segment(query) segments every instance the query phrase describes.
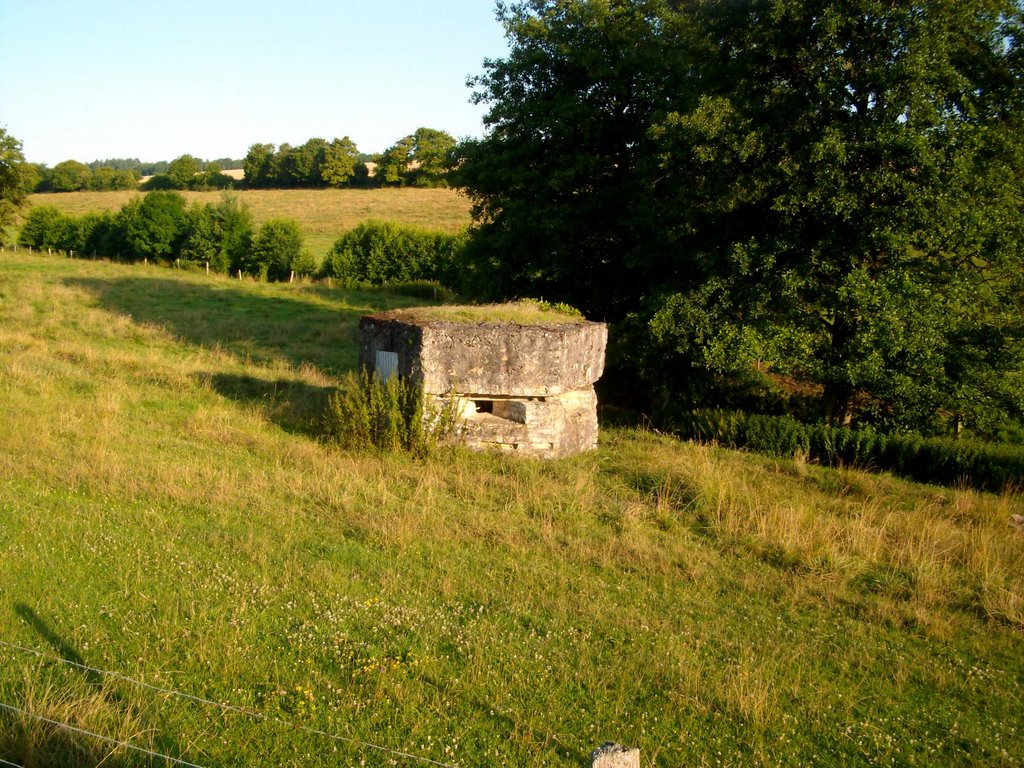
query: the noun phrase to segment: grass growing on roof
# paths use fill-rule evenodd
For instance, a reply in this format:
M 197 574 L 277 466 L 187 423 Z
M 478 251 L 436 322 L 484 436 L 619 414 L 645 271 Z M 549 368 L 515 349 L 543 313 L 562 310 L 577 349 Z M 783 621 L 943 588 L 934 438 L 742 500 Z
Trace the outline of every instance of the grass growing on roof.
M 354 365 L 357 315 L 408 303 L 385 292 L 355 293 L 288 284 L 262 285 L 181 272 L 6 253 L 0 264 L 0 639 L 284 720 L 453 765 L 585 766 L 588 752 L 606 739 L 639 746 L 645 765 L 1019 765 L 1024 759 L 1024 537 L 1006 522 L 1024 508 L 1019 494 L 997 496 L 690 445 L 645 432 L 609 429 L 591 454 L 553 462 L 450 451 L 435 457 L 347 452 L 319 440 L 310 419 L 320 398 Z M 203 765 L 416 765 L 370 749 L 140 691 L 133 685 L 0 648 L 0 701 Z M 85 737 L 58 735 L 23 717 L 0 715 L 0 759 L 93 765 L 103 756 Z M 119 749 L 104 765 L 142 765 Z
M 575 309 L 563 304 L 551 304 L 540 300 L 525 299 L 506 303 L 475 305 L 447 305 L 408 307 L 390 312 L 393 317 L 407 319 L 413 322 L 429 322 L 433 321 L 470 324 L 475 323 L 503 323 L 525 325 L 579 324 L 585 322 L 585 318 Z

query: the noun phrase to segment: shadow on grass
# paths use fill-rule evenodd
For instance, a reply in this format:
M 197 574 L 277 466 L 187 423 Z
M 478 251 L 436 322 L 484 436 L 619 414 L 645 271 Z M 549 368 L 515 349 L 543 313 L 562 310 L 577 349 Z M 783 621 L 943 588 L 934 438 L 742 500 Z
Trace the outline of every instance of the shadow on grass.
M 131 317 L 134 321 L 159 326 L 185 342 L 208 348 L 221 348 L 243 359 L 259 363 L 281 360 L 297 365 L 309 365 L 333 376 L 356 369 L 358 357 L 358 318 L 389 303 L 387 298 L 361 294 L 352 297 L 364 306 L 332 308 L 323 304 L 343 297 L 312 289 L 290 296 L 260 294 L 263 287 L 249 283 L 238 285 L 224 279 L 207 283 L 142 275 L 116 278 L 69 278 L 64 283 L 94 295 L 105 309 Z
M 6 708 L 0 709 L 0 760 L 12 762 L 17 765 L 56 766 L 71 768 L 89 768 L 100 765 L 122 768 L 142 766 L 163 766 L 173 764 L 182 753 L 176 742 L 168 736 L 157 733 L 145 750 L 155 752 L 158 756 L 124 748 L 117 748 L 109 741 L 81 731 L 97 732 L 89 726 L 66 722 L 67 702 L 61 702 L 62 691 L 46 687 L 41 700 L 22 713 Z M 125 702 L 122 696 L 104 685 L 104 675 L 89 666 L 81 654 L 28 605 L 16 601 L 13 611 L 52 648 L 73 674 L 78 673 L 111 707 L 125 710 L 130 718 L 141 724 L 145 721 L 145 710 Z M 120 742 L 122 738 L 99 732 L 100 736 Z M 47 712 L 47 703 L 58 708 L 57 712 Z M 24 708 L 16 704 L 5 703 L 7 707 Z M 158 730 L 142 726 L 141 731 Z M 48 696 L 55 696 L 56 700 L 48 701 Z M 172 756 L 171 760 L 164 759 L 164 755 Z
M 333 387 L 318 387 L 299 380 L 278 379 L 268 380 L 246 375 L 217 373 L 200 376 L 201 380 L 221 395 L 239 403 L 259 406 L 269 419 L 286 431 L 316 438 L 322 435 L 322 418 L 331 394 L 335 391 Z

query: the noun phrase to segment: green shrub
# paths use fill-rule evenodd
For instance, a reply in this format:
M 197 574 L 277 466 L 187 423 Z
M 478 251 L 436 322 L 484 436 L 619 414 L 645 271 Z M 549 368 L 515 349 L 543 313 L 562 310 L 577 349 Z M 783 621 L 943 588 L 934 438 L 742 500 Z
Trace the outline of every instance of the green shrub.
M 288 280 L 295 264 L 302 259 L 303 247 L 303 237 L 297 221 L 285 218 L 267 220 L 259 229 L 252 241 L 251 250 L 247 258 L 242 259 L 241 268 L 250 274 L 274 281 Z
M 982 490 L 999 491 L 1020 485 L 1024 480 L 1024 447 L 942 438 L 926 438 L 916 434 L 883 435 L 868 429 L 846 429 L 803 424 L 787 416 L 765 416 L 718 410 L 700 410 L 679 415 L 670 426 L 679 436 L 701 442 L 714 443 L 781 457 L 802 456 L 826 466 L 845 466 L 889 471 L 922 482 L 946 485 L 963 483 Z
M 49 248 L 60 250 L 73 250 L 79 242 L 78 223 L 76 219 L 63 213 L 53 206 L 39 206 L 31 209 L 28 214 L 19 234 L 18 244 L 26 247 Z
M 321 269 L 320 276 L 335 278 L 347 284 L 387 285 L 420 280 L 438 281 L 449 285 L 453 284 L 455 263 L 465 244 L 466 234 L 452 235 L 388 222 L 368 221 L 348 232 L 335 242 Z
M 453 435 L 459 405 L 455 397 L 443 408 L 435 408 L 426 402 L 422 387 L 396 376 L 383 380 L 365 370 L 359 376 L 349 375 L 336 393 L 330 397 L 323 421 L 325 437 L 345 448 L 354 449 L 407 450 L 419 456 L 428 455 Z

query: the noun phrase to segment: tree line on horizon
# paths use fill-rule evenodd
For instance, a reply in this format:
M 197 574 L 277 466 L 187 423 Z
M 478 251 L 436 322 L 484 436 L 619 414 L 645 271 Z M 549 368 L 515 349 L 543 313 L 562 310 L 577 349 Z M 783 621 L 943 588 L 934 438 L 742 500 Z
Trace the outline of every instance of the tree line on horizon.
M 379 154 L 361 153 L 349 137 L 332 139 L 312 138 L 300 145 L 260 143 L 251 145 L 243 159 L 224 158 L 206 161 L 187 153 L 169 161 L 144 163 L 135 158 L 114 158 L 86 163 L 71 159 L 60 162 L 52 168 L 40 163 L 24 163 L 21 172 L 25 193 L 125 190 L 140 188 L 144 191 L 169 190 L 328 188 L 387 186 L 446 187 L 454 161 L 455 139 L 444 131 L 420 127 Z M 244 179 L 236 179 L 223 171 L 244 169 Z

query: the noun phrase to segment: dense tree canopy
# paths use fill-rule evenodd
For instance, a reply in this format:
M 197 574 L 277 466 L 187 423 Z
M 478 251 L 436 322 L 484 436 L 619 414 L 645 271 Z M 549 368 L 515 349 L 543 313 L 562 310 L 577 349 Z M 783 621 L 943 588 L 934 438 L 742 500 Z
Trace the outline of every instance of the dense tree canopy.
M 132 201 L 121 210 L 126 218 L 125 234 L 127 245 L 136 256 L 142 258 L 170 258 L 178 249 L 185 232 L 186 218 L 186 202 L 183 196 L 174 191 L 154 191 L 142 198 L 141 202 Z
M 290 219 L 278 218 L 269 220 L 262 225 L 253 238 L 250 252 L 241 264 L 242 270 L 265 279 L 274 280 L 287 280 L 292 270 L 299 272 L 305 271 L 299 268 L 303 261 L 303 236 L 296 221 Z
M 348 136 L 328 142 L 321 138 L 312 138 L 302 145 L 294 147 L 286 143 L 276 147 L 272 144 L 255 144 L 250 147 L 244 162 L 246 185 L 251 188 L 330 187 L 348 186 L 366 176 L 359 174 L 360 156 L 354 143 Z
M 376 177 L 379 183 L 386 185 L 428 187 L 447 187 L 454 162 L 454 151 L 456 144 L 454 137 L 443 131 L 422 127 L 413 134 L 404 137 L 382 153 L 377 160 Z
M 92 170 L 85 164 L 75 160 L 66 160 L 54 166 L 49 179 L 50 190 L 57 192 L 65 192 L 80 191 L 88 188 L 92 175 Z
M 166 174 L 172 188 L 177 189 L 187 189 L 192 182 L 194 178 L 200 171 L 200 161 L 196 158 L 189 154 L 184 154 L 172 161 L 169 165 Z
M 940 412 L 959 413 L 986 402 L 990 413 L 1021 409 L 1021 250 L 1022 108 L 1021 9 L 1011 0 L 936 0 L 921 2 L 765 0 L 743 3 L 648 0 L 531 0 L 500 11 L 512 46 L 508 58 L 485 63 L 476 98 L 490 106 L 487 137 L 464 145 L 461 179 L 473 196 L 477 223 L 472 254 L 477 284 L 501 295 L 532 294 L 569 302 L 616 324 L 618 366 L 633 368 L 667 395 L 699 397 L 705 384 L 752 376 L 758 362 L 820 388 L 825 419 L 843 423 L 857 404 L 861 415 L 888 426 L 930 426 Z
M 26 196 L 25 181 L 26 165 L 22 150 L 21 142 L 9 135 L 5 129 L 0 128 L 0 241 L 4 240 L 2 229 L 12 222 Z

